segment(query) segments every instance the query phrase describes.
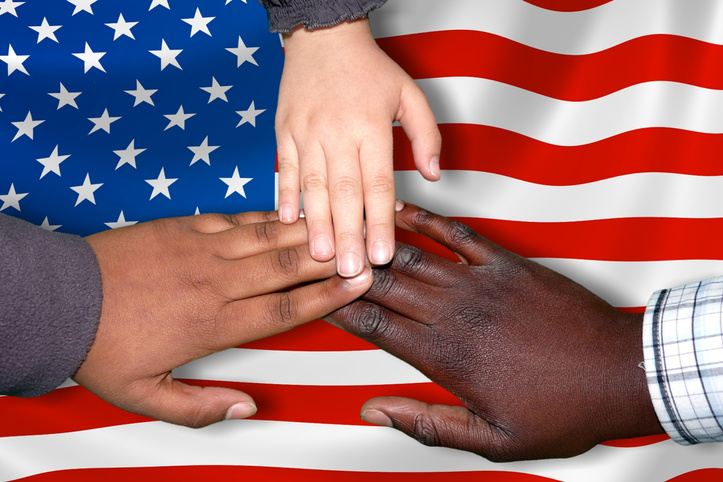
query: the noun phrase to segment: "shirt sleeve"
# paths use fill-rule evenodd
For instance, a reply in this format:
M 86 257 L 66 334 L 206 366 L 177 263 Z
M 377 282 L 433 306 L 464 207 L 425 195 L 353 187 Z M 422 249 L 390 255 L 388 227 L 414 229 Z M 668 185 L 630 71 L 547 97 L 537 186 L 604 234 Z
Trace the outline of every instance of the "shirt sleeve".
M 267 9 L 270 31 L 280 33 L 287 33 L 300 24 L 309 29 L 332 26 L 346 20 L 352 20 L 364 17 L 371 11 L 383 5 L 387 0 L 258 0 Z
M 663 427 L 673 440 L 685 445 L 707 442 L 723 441 L 723 276 L 656 292 L 651 298 L 644 316 L 643 340 L 646 373 L 652 400 L 658 417 Z
M 2 285 L 0 292 L 0 394 L 29 397 L 43 394 L 54 389 L 75 373 L 85 358 L 95 337 L 100 318 L 102 299 L 100 271 L 94 252 L 86 240 L 81 237 L 47 231 L 24 221 L 0 214 L 0 278 Z

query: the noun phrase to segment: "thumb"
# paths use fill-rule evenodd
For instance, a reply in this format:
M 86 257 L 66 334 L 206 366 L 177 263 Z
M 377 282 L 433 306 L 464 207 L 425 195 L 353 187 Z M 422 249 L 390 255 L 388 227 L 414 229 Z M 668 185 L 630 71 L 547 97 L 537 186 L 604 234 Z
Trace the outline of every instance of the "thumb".
M 412 150 L 416 167 L 425 179 L 432 181 L 439 180 L 441 175 L 439 163 L 442 139 L 433 113 L 426 97 L 422 90 L 410 79 L 411 87 L 403 90 L 400 102 L 400 107 L 398 119 L 412 145 Z
M 168 376 L 157 385 L 149 379 L 149 386 L 141 392 L 144 402 L 138 413 L 160 420 L 180 425 L 196 428 L 204 427 L 213 423 L 227 419 L 240 419 L 250 417 L 256 413 L 256 406 L 253 399 L 245 393 L 231 389 L 219 387 L 206 387 L 194 386 L 183 383 Z
M 392 427 L 412 437 L 424 445 L 449 447 L 474 452 L 494 461 L 500 461 L 505 459 L 506 434 L 463 406 L 433 405 L 411 399 L 396 397 L 378 397 L 368 401 L 361 407 L 361 419 L 373 424 Z

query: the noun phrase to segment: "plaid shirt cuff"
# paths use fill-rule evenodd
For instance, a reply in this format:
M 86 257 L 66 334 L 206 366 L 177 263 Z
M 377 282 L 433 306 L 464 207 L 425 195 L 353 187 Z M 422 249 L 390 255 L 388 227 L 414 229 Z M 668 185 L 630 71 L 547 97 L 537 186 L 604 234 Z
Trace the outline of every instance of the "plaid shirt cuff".
M 673 440 L 684 445 L 706 442 L 723 441 L 723 276 L 675 288 L 658 291 L 651 297 L 644 316 L 643 341 L 646 371 L 651 397 L 658 417 L 663 427 Z

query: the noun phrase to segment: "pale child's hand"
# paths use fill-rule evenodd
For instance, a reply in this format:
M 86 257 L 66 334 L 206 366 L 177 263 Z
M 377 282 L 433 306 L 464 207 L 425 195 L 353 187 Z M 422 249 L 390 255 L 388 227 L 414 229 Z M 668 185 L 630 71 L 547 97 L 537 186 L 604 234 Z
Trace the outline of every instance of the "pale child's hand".
M 361 273 L 367 258 L 372 265 L 383 265 L 391 260 L 394 250 L 394 215 L 395 197 L 392 146 L 392 123 L 398 120 L 411 141 L 416 165 L 423 177 L 432 181 L 440 178 L 439 161 L 441 137 L 425 95 L 410 77 L 378 47 L 371 34 L 367 20 L 363 19 L 313 31 L 298 28 L 285 38 L 286 59 L 281 83 L 276 123 L 279 171 L 279 217 L 283 223 L 294 223 L 299 217 L 299 195 L 301 191 L 307 224 L 310 253 L 317 261 L 328 261 L 336 255 L 337 272 L 343 277 L 352 277 Z M 364 232 L 366 220 L 366 244 Z

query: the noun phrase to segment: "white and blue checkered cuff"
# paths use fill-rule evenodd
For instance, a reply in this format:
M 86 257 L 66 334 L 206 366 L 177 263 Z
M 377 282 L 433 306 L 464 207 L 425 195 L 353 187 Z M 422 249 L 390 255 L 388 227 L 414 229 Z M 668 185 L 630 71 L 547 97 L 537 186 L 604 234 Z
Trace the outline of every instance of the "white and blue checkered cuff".
M 723 276 L 656 292 L 650 299 L 644 317 L 643 339 L 646 373 L 651 396 L 657 415 L 663 427 L 673 440 L 684 445 L 706 442 L 723 441 Z

